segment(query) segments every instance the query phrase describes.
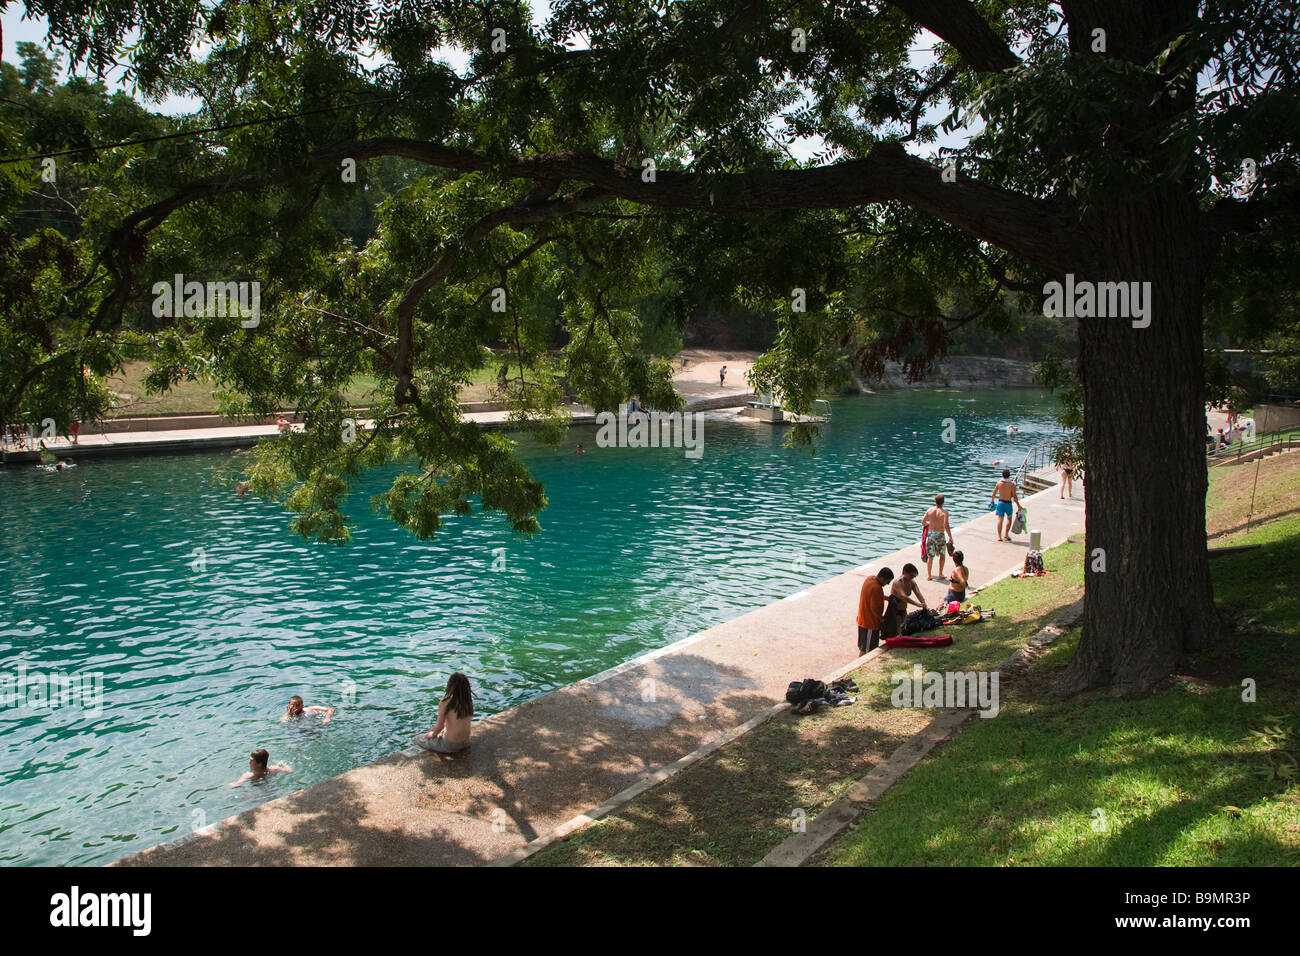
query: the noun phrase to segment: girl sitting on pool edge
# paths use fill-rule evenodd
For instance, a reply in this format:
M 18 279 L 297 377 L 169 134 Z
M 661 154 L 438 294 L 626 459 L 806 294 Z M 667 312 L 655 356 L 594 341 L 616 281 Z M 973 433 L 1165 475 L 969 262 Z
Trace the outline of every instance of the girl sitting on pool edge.
M 438 753 L 455 753 L 468 748 L 471 729 L 471 719 L 474 713 L 470 683 L 465 674 L 456 671 L 448 680 L 444 697 L 439 704 L 437 722 L 430 732 L 415 737 L 414 741 L 418 747 Z

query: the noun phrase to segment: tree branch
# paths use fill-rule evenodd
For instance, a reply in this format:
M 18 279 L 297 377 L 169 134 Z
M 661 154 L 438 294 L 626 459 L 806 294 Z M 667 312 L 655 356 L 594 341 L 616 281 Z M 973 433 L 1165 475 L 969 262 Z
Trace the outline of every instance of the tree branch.
M 998 72 L 1016 67 L 1021 61 L 993 29 L 970 0 L 887 0 L 890 4 L 908 14 L 911 18 L 957 50 L 970 68 L 978 72 Z
M 397 379 L 394 393 L 395 401 L 399 406 L 409 401 L 413 374 L 413 318 L 415 308 L 426 293 L 437 283 L 448 276 L 460 256 L 459 249 L 485 236 L 501 225 L 520 226 L 550 221 L 591 205 L 607 201 L 611 196 L 603 190 L 591 188 L 557 200 L 538 201 L 545 190 L 534 190 L 518 202 L 486 215 L 462 234 L 456 248 L 450 249 L 410 285 L 396 307 L 398 334 L 393 360 L 393 371 Z

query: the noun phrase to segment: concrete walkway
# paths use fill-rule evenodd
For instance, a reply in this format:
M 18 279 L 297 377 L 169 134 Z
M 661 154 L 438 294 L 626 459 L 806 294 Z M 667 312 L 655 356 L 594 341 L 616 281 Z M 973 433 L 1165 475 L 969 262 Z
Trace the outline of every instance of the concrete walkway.
M 265 437 L 275 436 L 277 425 L 247 423 L 196 427 L 119 431 L 108 433 L 86 431 L 76 444 L 63 435 L 45 443 L 46 450 L 61 458 L 73 459 L 135 454 L 155 454 L 252 446 Z M 688 410 L 695 411 L 741 406 L 755 397 L 740 375 L 728 374 L 729 384 L 718 386 L 716 369 L 702 365 L 677 372 L 675 382 Z M 469 411 L 462 413 L 465 420 L 475 422 L 483 429 L 505 429 L 508 424 L 508 411 Z M 39 461 L 40 453 L 36 448 L 9 444 L 4 447 L 5 463 L 30 464 Z M 565 405 L 574 425 L 595 424 L 595 410 L 581 405 Z M 750 363 L 740 362 L 736 368 L 746 371 Z M 358 425 L 362 430 L 371 424 L 363 419 Z
M 789 680 L 841 670 L 857 657 L 855 615 L 864 576 L 887 564 L 897 571 L 907 560 L 922 566 L 915 543 L 789 597 L 476 724 L 471 750 L 450 758 L 415 750 L 399 753 L 250 810 L 212 828 L 125 859 L 117 865 L 482 865 L 527 844 L 663 766 L 724 735 L 782 699 Z M 1010 543 L 996 543 L 991 512 L 955 529 L 955 541 L 965 553 L 973 587 L 985 586 L 1023 564 L 1027 534 Z M 1076 484 L 1075 499 L 1059 500 L 1056 486 L 1023 500 L 1046 549 L 1084 531 L 1083 486 Z M 938 604 L 944 585 L 921 581 L 927 600 Z
M 129 454 L 156 454 L 181 451 L 210 450 L 252 446 L 263 438 L 277 435 L 278 427 L 273 424 L 234 424 L 221 426 L 82 434 L 76 445 L 64 436 L 45 443 L 46 449 L 61 458 L 85 458 Z M 506 427 L 508 414 L 504 411 L 463 412 L 464 418 L 489 429 Z M 36 462 L 40 452 L 11 445 L 6 448 L 8 462 L 13 463 Z M 570 406 L 574 424 L 595 423 L 595 416 L 592 410 L 583 406 Z M 357 423 L 360 430 L 368 427 L 370 423 L 364 420 Z

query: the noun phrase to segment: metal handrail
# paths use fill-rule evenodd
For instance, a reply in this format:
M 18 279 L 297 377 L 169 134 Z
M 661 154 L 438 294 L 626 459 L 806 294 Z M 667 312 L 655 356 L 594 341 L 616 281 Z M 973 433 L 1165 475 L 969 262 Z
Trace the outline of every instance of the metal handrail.
M 1223 449 L 1207 449 L 1206 456 L 1207 464 L 1241 461 L 1242 456 L 1276 445 L 1280 452 L 1284 442 L 1300 439 L 1300 429 L 1293 429 L 1280 430 L 1260 435 L 1248 442 L 1239 441 Z
M 1032 446 L 1027 453 L 1024 460 L 1014 475 L 1013 480 L 1017 487 L 1021 485 L 1025 477 L 1032 468 L 1036 470 L 1047 458 L 1051 451 L 1056 446 L 1056 441 L 1050 441 Z

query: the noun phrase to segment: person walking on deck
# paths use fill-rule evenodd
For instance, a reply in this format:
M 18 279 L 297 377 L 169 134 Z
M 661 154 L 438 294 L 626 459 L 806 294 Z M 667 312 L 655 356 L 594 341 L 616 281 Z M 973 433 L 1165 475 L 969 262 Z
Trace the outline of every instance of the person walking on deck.
M 939 560 L 939 577 L 943 578 L 948 546 L 951 535 L 948 512 L 943 508 L 944 496 L 940 494 L 935 496 L 935 505 L 925 513 L 923 520 L 927 527 L 924 556 L 927 564 L 927 580 L 934 580 L 932 569 L 933 559 L 937 556 Z
M 997 519 L 997 540 L 1000 542 L 1004 540 L 1010 541 L 1013 513 L 1013 501 L 1016 509 L 1021 507 L 1018 497 L 1017 485 L 1011 479 L 1009 468 L 1002 470 L 1002 479 L 996 483 L 991 499 L 995 504 Z M 1006 537 L 1003 536 L 1003 523 L 1005 519 L 1006 525 Z

